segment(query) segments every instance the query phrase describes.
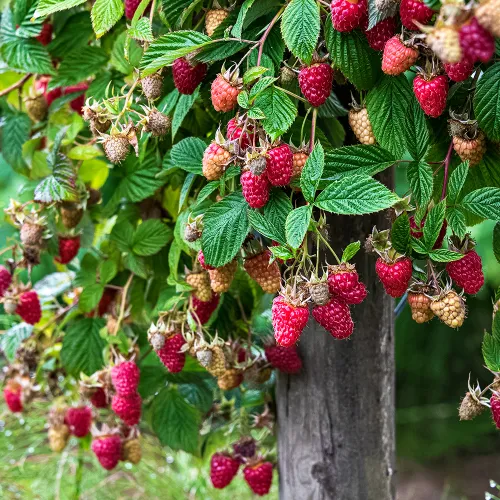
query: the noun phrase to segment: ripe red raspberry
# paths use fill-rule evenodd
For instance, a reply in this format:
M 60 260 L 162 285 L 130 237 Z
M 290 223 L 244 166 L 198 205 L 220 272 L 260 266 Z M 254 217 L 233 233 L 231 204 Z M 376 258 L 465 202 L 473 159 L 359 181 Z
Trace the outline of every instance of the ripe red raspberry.
M 51 23 L 47 22 L 45 22 L 42 27 L 42 29 L 40 33 L 36 38 L 41 44 L 45 46 L 49 44 L 50 43 L 52 39 L 53 27 Z
M 220 297 L 218 294 L 214 293 L 213 292 L 211 301 L 204 302 L 200 300 L 193 295 L 191 295 L 192 305 L 193 311 L 199 321 L 202 325 L 208 322 L 211 316 L 218 306 Z
M 206 264 L 205 262 L 205 258 L 202 250 L 201 249 L 198 253 L 197 257 L 198 261 L 203 269 L 207 270 L 211 270 L 215 269 L 214 267 Z
M 267 164 L 265 172 L 270 183 L 275 186 L 285 186 L 290 182 L 293 169 L 293 154 L 288 144 L 281 144 L 281 145 L 273 148 L 267 151 Z
M 114 413 L 126 424 L 130 426 L 136 425 L 140 422 L 142 404 L 142 400 L 139 394 L 135 393 L 135 394 L 125 397 L 115 394 L 112 399 L 111 407 Z
M 227 140 L 234 141 L 238 141 L 241 148 L 245 149 L 253 142 L 254 138 L 253 130 L 253 126 L 247 124 L 247 130 L 243 133 L 243 127 L 238 122 L 237 116 L 228 121 L 227 128 Z
M 102 467 L 107 470 L 113 469 L 119 462 L 121 455 L 121 438 L 117 435 L 111 435 L 95 438 L 92 442 L 91 447 Z
M 349 337 L 353 332 L 354 326 L 348 305 L 343 301 L 333 296 L 326 305 L 320 306 L 315 306 L 313 309 L 313 318 L 330 333 L 334 337 L 338 339 L 344 339 Z
M 393 37 L 396 31 L 396 17 L 389 17 L 377 23 L 374 27 L 369 30 L 365 30 L 365 34 L 368 42 L 371 48 L 378 51 L 383 51 L 386 43 L 389 39 Z
M 108 405 L 107 396 L 105 391 L 102 387 L 98 387 L 95 391 L 90 398 L 90 401 L 92 405 L 96 408 L 106 408 Z
M 63 88 L 59 87 L 50 91 L 47 91 L 49 80 L 50 82 L 50 77 L 42 77 L 35 82 L 35 87 L 37 91 L 42 92 L 47 102 L 47 106 L 50 106 L 53 101 L 58 98 L 62 96 L 62 89 Z
M 110 307 L 116 295 L 116 290 L 106 288 L 104 291 L 97 308 L 97 316 L 100 317 L 109 312 Z
M 77 254 L 80 248 L 80 235 L 72 238 L 59 237 L 59 254 L 55 260 L 62 264 L 66 264 L 70 262 Z
M 395 298 L 403 295 L 407 289 L 412 276 L 412 262 L 410 258 L 404 257 L 393 263 L 385 261 L 381 257 L 377 259 L 376 266 L 376 272 L 384 287 L 386 293 Z
M 207 65 L 204 63 L 191 64 L 186 58 L 177 58 L 173 64 L 172 69 L 174 84 L 178 91 L 182 94 L 190 95 L 194 93 L 194 92 L 205 76 L 207 72 Z
M 423 237 L 423 229 L 425 222 L 425 217 L 421 220 L 419 228 L 417 226 L 414 215 L 409 217 L 411 235 L 416 238 L 419 239 Z M 433 247 L 435 249 L 441 248 L 443 242 L 446 234 L 447 228 L 447 222 L 445 219 L 444 221 L 439 234 Z
M 359 26 L 359 25 L 367 11 L 367 4 L 366 0 L 333 0 L 331 4 L 331 14 L 333 26 L 337 31 L 344 32 L 352 31 L 354 29 Z
M 218 489 L 222 489 L 228 486 L 237 473 L 239 468 L 240 463 L 235 459 L 228 455 L 220 453 L 216 453 L 211 457 L 210 472 L 210 478 L 213 486 Z
M 180 350 L 185 343 L 183 336 L 179 333 L 177 333 L 165 340 L 164 347 L 156 352 L 162 362 L 171 373 L 178 373 L 183 369 L 185 362 L 185 352 L 181 352 Z
M 240 179 L 243 195 L 249 206 L 256 209 L 264 207 L 268 203 L 271 186 L 268 180 L 265 172 L 259 176 L 254 175 L 249 169 L 241 175 Z
M 73 407 L 68 409 L 66 413 L 65 420 L 66 425 L 69 427 L 70 431 L 74 436 L 79 437 L 84 437 L 89 433 L 92 421 L 92 412 L 89 406 L 81 406 L 79 407 Z
M 495 52 L 495 38 L 479 24 L 476 18 L 472 18 L 470 21 L 462 26 L 459 31 L 460 46 L 464 55 L 473 61 L 479 60 L 483 62 L 488 62 L 493 56 Z
M 342 264 L 338 266 L 329 266 L 328 283 L 330 294 L 336 296 L 349 304 L 360 304 L 366 298 L 367 294 L 366 286 L 361 282 L 359 280 L 359 276 L 354 266 L 347 264 Z
M 480 290 L 484 283 L 484 276 L 482 266 L 482 262 L 480 257 L 475 250 L 470 250 L 465 254 L 463 258 L 457 261 L 447 263 L 446 269 L 451 279 L 468 294 L 473 295 L 477 293 Z
M 461 61 L 454 63 L 445 63 L 444 66 L 446 72 L 449 78 L 454 81 L 457 82 L 465 81 L 472 73 L 474 69 L 474 64 L 473 60 L 468 57 L 463 56 Z
M 125 0 L 125 14 L 127 18 L 127 19 L 131 20 L 133 17 L 138 7 L 141 2 L 141 0 Z
M 434 14 L 433 10 L 426 6 L 424 2 L 420 0 L 401 0 L 400 7 L 400 15 L 403 26 L 410 30 L 419 31 L 418 26 L 412 21 L 416 21 L 424 25 L 428 23 L 432 18 Z
M 214 109 L 217 111 L 227 112 L 233 109 L 237 104 L 237 99 L 241 89 L 239 85 L 230 82 L 221 74 L 219 74 L 212 84 L 211 89 L 211 98 Z
M 0 298 L 1 296 L 2 298 L 6 291 L 9 287 L 12 281 L 12 277 L 10 273 L 4 266 L 0 266 Z
M 406 46 L 402 41 L 400 36 L 396 35 L 387 41 L 384 47 L 382 62 L 382 71 L 387 74 L 395 76 L 400 74 L 409 69 L 417 61 L 419 54 L 417 50 L 411 47 Z
M 326 63 L 317 63 L 310 66 L 303 66 L 299 73 L 298 79 L 301 92 L 310 104 L 315 107 L 321 106 L 328 98 L 331 92 L 332 88 L 334 71 L 330 65 Z
M 22 388 L 20 384 L 14 381 L 9 381 L 4 389 L 3 393 L 5 402 L 11 412 L 20 412 L 23 410 L 22 393 Z
M 298 340 L 307 323 L 309 316 L 309 310 L 307 306 L 295 305 L 289 302 L 282 296 L 278 296 L 273 300 L 272 311 L 272 322 L 274 330 L 274 335 L 277 343 L 282 346 L 287 347 L 293 346 Z
M 140 371 L 134 361 L 125 361 L 113 367 L 111 371 L 112 382 L 117 394 L 124 397 L 132 396 L 137 392 L 140 376 Z
M 285 347 L 277 345 L 270 345 L 265 347 L 265 355 L 270 364 L 275 368 L 284 373 L 291 374 L 298 373 L 302 367 L 302 361 L 298 353 L 296 346 L 289 347 Z
M 20 295 L 18 304 L 16 309 L 16 313 L 21 317 L 24 322 L 34 325 L 40 321 L 42 315 L 40 302 L 37 293 L 32 290 L 23 293 Z
M 269 491 L 272 485 L 273 465 L 269 462 L 262 462 L 256 465 L 245 467 L 243 473 L 246 481 L 254 493 L 260 496 L 266 495 Z
M 427 78 L 421 75 L 417 75 L 413 82 L 413 87 L 415 95 L 419 103 L 425 114 L 434 118 L 438 117 L 442 114 L 446 107 L 447 96 L 448 92 L 448 80 L 444 75 Z
M 75 111 L 81 115 L 83 115 L 83 111 L 82 109 L 85 104 L 85 94 L 83 93 L 71 101 L 70 102 L 70 107 Z M 88 89 L 88 84 L 85 82 L 84 82 L 71 86 L 65 87 L 63 90 L 63 95 L 68 95 L 73 93 L 85 91 Z
M 500 429 L 500 397 L 495 394 L 493 394 L 490 399 L 490 402 L 492 417 L 494 421 L 497 428 Z

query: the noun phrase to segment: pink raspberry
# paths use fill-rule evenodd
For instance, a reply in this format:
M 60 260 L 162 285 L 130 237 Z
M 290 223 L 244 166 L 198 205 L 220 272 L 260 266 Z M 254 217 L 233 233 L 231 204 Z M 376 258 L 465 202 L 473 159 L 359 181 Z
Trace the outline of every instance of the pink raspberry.
M 366 286 L 361 282 L 359 280 L 359 276 L 354 267 L 347 264 L 336 266 L 329 267 L 328 282 L 330 294 L 336 296 L 349 304 L 360 304 L 366 298 L 367 294 Z
M 142 405 L 142 400 L 139 394 L 136 393 L 126 397 L 115 394 L 112 399 L 111 407 L 113 411 L 123 422 L 129 426 L 137 425 L 140 421 Z
M 282 373 L 293 374 L 300 372 L 302 365 L 302 361 L 298 353 L 296 345 L 289 347 L 285 347 L 277 345 L 267 345 L 265 348 L 265 354 L 267 359 L 272 366 L 282 372 Z
M 273 300 L 272 311 L 272 322 L 274 330 L 274 335 L 277 343 L 282 346 L 287 347 L 293 346 L 298 340 L 307 323 L 309 316 L 309 310 L 307 306 L 298 306 L 289 302 L 282 296 L 278 296 Z
M 479 292 L 484 283 L 484 276 L 482 266 L 482 262 L 480 257 L 475 250 L 470 250 L 465 254 L 463 258 L 457 261 L 447 263 L 446 269 L 451 279 L 468 294 L 473 295 Z
M 420 0 L 401 0 L 400 7 L 400 15 L 403 26 L 410 30 L 419 31 L 418 26 L 412 21 L 416 21 L 424 25 L 428 23 L 432 18 L 434 14 L 433 10 L 426 6 L 424 2 Z
M 235 459 L 228 455 L 219 453 L 215 453 L 211 458 L 210 471 L 210 478 L 213 486 L 218 489 L 223 489 L 229 485 L 237 473 L 239 468 L 240 463 Z
M 193 311 L 199 321 L 202 325 L 207 323 L 215 310 L 217 309 L 219 302 L 220 298 L 220 294 L 213 293 L 211 300 L 204 302 L 199 299 L 193 295 L 191 295 L 191 300 Z
M 368 42 L 371 48 L 378 51 L 383 51 L 386 43 L 389 39 L 393 37 L 396 31 L 396 21 L 395 17 L 389 17 L 377 23 L 372 29 L 368 30 L 367 31 L 365 27 L 365 34 Z
M 290 182 L 293 169 L 293 154 L 288 144 L 281 144 L 281 145 L 273 148 L 267 151 L 267 164 L 265 172 L 270 183 L 274 186 L 285 186 Z
M 427 78 L 421 75 L 417 75 L 413 82 L 413 87 L 415 95 L 423 111 L 429 116 L 436 118 L 440 116 L 444 111 L 446 107 L 448 88 L 448 79 L 443 75 Z
M 465 24 L 460 28 L 459 33 L 460 45 L 464 55 L 473 61 L 479 60 L 483 62 L 488 62 L 493 56 L 495 52 L 495 38 L 479 24 L 476 18 L 472 18 L 469 22 Z
M 318 63 L 310 66 L 304 66 L 300 71 L 298 77 L 299 85 L 302 93 L 310 104 L 315 107 L 321 106 L 328 98 L 332 89 L 334 71 L 328 63 Z
M 473 60 L 465 56 L 463 56 L 461 61 L 454 63 L 445 63 L 444 67 L 447 74 L 450 79 L 456 82 L 466 81 L 465 80 L 470 77 L 474 69 L 474 64 Z
M 385 261 L 381 257 L 377 259 L 376 266 L 376 272 L 384 287 L 386 293 L 395 298 L 404 295 L 409 285 L 412 275 L 412 262 L 410 258 L 404 257 L 393 263 Z
M 333 0 L 331 3 L 331 14 L 333 26 L 337 31 L 344 32 L 352 31 L 359 25 L 367 11 L 367 4 L 366 0 Z
M 163 348 L 157 351 L 157 353 L 165 367 L 172 373 L 177 373 L 183 370 L 185 362 L 185 352 L 181 352 L 180 350 L 185 343 L 185 341 L 181 333 L 177 333 L 167 339 L 166 340 Z
M 110 435 L 99 437 L 93 440 L 91 447 L 102 467 L 107 470 L 113 469 L 119 462 L 121 455 L 121 438 L 117 435 Z
M 84 437 L 89 433 L 92 421 L 92 412 L 89 406 L 81 406 L 79 407 L 73 407 L 68 409 L 66 413 L 65 420 L 66 425 L 68 426 L 72 434 L 77 437 Z
M 240 182 L 241 182 L 243 195 L 249 206 L 254 209 L 261 208 L 266 205 L 269 199 L 270 190 L 271 186 L 265 173 L 259 176 L 254 175 L 251 171 L 246 171 L 241 175 Z
M 117 393 L 121 396 L 127 397 L 135 394 L 139 383 L 140 373 L 139 369 L 134 361 L 125 361 L 113 367 L 111 371 L 112 382 Z
M 320 306 L 315 306 L 313 309 L 313 318 L 330 333 L 334 337 L 338 339 L 344 339 L 349 337 L 353 332 L 354 326 L 348 305 L 343 301 L 333 296 L 326 305 Z
M 194 92 L 205 76 L 207 72 L 207 65 L 204 63 L 191 64 L 186 58 L 177 58 L 173 64 L 172 69 L 174 84 L 178 91 L 182 94 L 190 95 L 194 93 Z

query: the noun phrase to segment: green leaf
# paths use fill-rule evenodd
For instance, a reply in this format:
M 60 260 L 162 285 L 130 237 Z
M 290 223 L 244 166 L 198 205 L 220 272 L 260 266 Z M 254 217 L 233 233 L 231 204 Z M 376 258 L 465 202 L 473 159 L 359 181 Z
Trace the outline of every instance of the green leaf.
M 423 230 L 423 240 L 425 244 L 427 250 L 430 252 L 435 244 L 441 230 L 445 216 L 446 206 L 446 198 L 436 205 L 430 210 L 426 219 Z
M 188 137 L 173 145 L 171 152 L 171 160 L 175 166 L 190 173 L 201 174 L 202 172 L 202 161 L 205 149 L 207 148 L 207 144 L 201 139 L 197 137 Z
M 347 109 L 344 107 L 338 98 L 335 93 L 331 92 L 327 100 L 323 105 L 318 108 L 318 118 L 333 118 L 337 117 L 346 116 L 348 113 Z
M 238 94 L 237 101 L 239 106 L 245 109 L 249 109 L 249 95 L 247 91 L 244 90 Z
M 152 428 L 162 444 L 176 450 L 181 450 L 194 454 L 198 452 L 199 448 L 199 428 L 201 424 L 201 416 L 199 411 L 188 403 L 179 393 L 175 388 L 165 388 L 154 398 L 151 409 L 152 413 L 151 418 Z
M 490 370 L 496 372 L 500 371 L 500 315 L 496 314 L 494 319 L 493 332 L 492 334 L 485 332 L 482 345 L 482 352 L 485 364 Z
M 91 16 L 93 28 L 97 38 L 99 38 L 111 29 L 120 19 L 123 15 L 124 11 L 124 3 L 120 0 L 96 0 L 91 11 Z
M 174 110 L 174 113 L 172 119 L 172 140 L 174 139 L 185 118 L 191 109 L 194 103 L 199 95 L 199 88 L 197 88 L 194 93 L 190 95 L 186 95 L 182 94 L 179 98 Z
M 462 163 L 455 168 L 451 174 L 448 182 L 447 191 L 447 197 L 449 205 L 453 205 L 458 202 L 460 194 L 467 178 L 469 171 L 469 162 L 467 161 Z
M 356 145 L 327 150 L 325 154 L 325 163 L 323 175 L 323 179 L 331 179 L 354 174 L 359 174 L 374 175 L 393 165 L 397 159 L 393 154 L 379 146 L 371 145 Z
M 360 90 L 368 90 L 375 86 L 381 75 L 381 58 L 378 52 L 370 48 L 366 38 L 363 33 L 357 30 L 346 33 L 342 33 L 334 30 L 331 21 L 325 24 L 325 36 L 327 47 L 330 53 L 331 58 L 335 64 L 352 84 Z
M 279 233 L 282 237 L 278 241 L 283 244 L 286 241 L 285 232 L 285 226 L 288 215 L 293 209 L 291 201 L 284 191 L 280 189 L 274 189 L 271 193 L 270 198 L 264 209 L 264 215 L 266 219 Z
M 80 295 L 78 304 L 80 309 L 85 312 L 89 312 L 96 308 L 103 294 L 104 290 L 104 286 L 99 283 L 95 283 L 85 287 Z
M 4 119 L 2 137 L 2 153 L 4 158 L 14 170 L 21 172 L 26 166 L 22 156 L 23 144 L 29 139 L 31 128 L 31 121 L 27 115 L 23 113 L 18 112 L 4 115 Z
M 202 247 L 207 264 L 212 266 L 219 267 L 228 263 L 235 257 L 248 233 L 249 225 L 247 214 L 247 203 L 240 192 L 234 192 L 229 195 L 219 202 L 211 206 L 205 214 L 203 219 L 204 227 L 202 235 Z
M 360 249 L 361 245 L 359 241 L 357 241 L 349 244 L 344 250 L 341 258 L 341 262 L 347 262 L 350 260 L 357 254 Z
M 285 235 L 277 228 L 264 217 L 259 211 L 255 210 L 248 210 L 248 216 L 250 224 L 254 229 L 262 235 L 273 240 L 283 244 L 285 243 L 286 239 Z
M 408 164 L 407 171 L 407 176 L 413 196 L 420 206 L 426 206 L 431 199 L 433 188 L 433 172 L 431 167 L 426 162 L 420 161 Z
M 277 80 L 275 77 L 266 76 L 261 78 L 254 84 L 250 90 L 249 97 L 252 101 L 253 100 L 266 89 L 270 86 Z
M 128 31 L 128 35 L 135 40 L 151 42 L 154 41 L 154 38 L 151 25 L 149 19 L 144 17 L 139 20 L 135 27 L 131 27 Z
M 327 211 L 339 214 L 352 215 L 357 215 L 366 214 L 379 211 L 390 207 L 398 201 L 398 197 L 381 183 L 366 175 L 353 175 L 331 183 L 316 199 L 315 204 L 317 207 Z
M 87 375 L 93 374 L 104 366 L 103 351 L 105 344 L 99 333 L 100 329 L 104 327 L 105 323 L 103 319 L 99 318 L 86 318 L 73 322 L 65 333 L 61 353 L 61 360 L 64 367 L 68 373 L 77 376 L 82 372 Z
M 179 384 L 177 388 L 181 396 L 189 403 L 199 410 L 204 413 L 208 412 L 211 408 L 213 403 L 213 392 L 207 382 L 199 380 L 195 383 Z
M 294 121 L 297 114 L 297 109 L 292 100 L 281 90 L 273 86 L 267 89 L 257 96 L 255 102 L 255 106 L 259 107 L 266 117 L 262 122 L 263 127 L 273 141 L 288 130 Z
M 285 246 L 277 245 L 279 246 L 273 246 L 269 247 L 274 259 L 280 259 L 284 261 L 285 261 L 294 257 L 294 256 L 290 250 Z
M 474 110 L 480 129 L 484 131 L 489 138 L 494 141 L 500 141 L 500 63 L 497 62 L 487 69 L 477 82 L 476 89 L 474 96 Z
M 465 216 L 462 211 L 456 208 L 448 208 L 446 212 L 446 219 L 449 226 L 455 234 L 459 236 L 461 239 L 465 236 L 467 228 L 466 227 L 466 221 Z
M 428 254 L 430 258 L 434 261 L 439 262 L 450 262 L 459 260 L 463 258 L 463 254 L 446 249 L 437 249 L 435 250 L 431 250 Z
M 291 0 L 288 4 L 283 14 L 281 24 L 281 30 L 284 41 L 288 48 L 295 56 L 306 64 L 310 64 L 318 39 L 320 31 L 320 12 L 319 5 L 313 0 Z
M 246 86 L 247 85 L 253 82 L 258 79 L 265 73 L 269 70 L 269 69 L 263 66 L 254 66 L 250 68 L 243 74 L 243 82 Z
M 114 226 L 110 236 L 111 240 L 116 243 L 117 248 L 122 252 L 131 252 L 134 239 L 134 228 L 131 223 L 127 221 L 123 221 L 118 223 Z
M 242 5 L 238 14 L 238 17 L 232 29 L 232 35 L 237 38 L 242 38 L 242 32 L 245 19 L 248 12 L 252 6 L 255 0 L 245 0 Z
M 181 211 L 189 195 L 189 193 L 196 179 L 196 174 L 190 173 L 185 176 L 184 182 L 181 188 L 178 207 L 179 211 Z
M 467 210 L 480 217 L 497 221 L 500 221 L 500 188 L 488 187 L 484 187 L 473 191 L 467 194 L 463 199 L 461 203 L 462 207 Z
M 15 359 L 17 350 L 23 341 L 31 336 L 34 326 L 23 322 L 15 325 L 3 333 L 0 337 L 0 347 L 7 359 L 12 363 Z
M 396 251 L 402 254 L 406 254 L 408 249 L 410 245 L 411 234 L 410 230 L 410 226 L 408 214 L 405 212 L 398 217 L 397 217 L 392 226 L 391 233 L 391 239 L 392 245 Z
M 405 128 L 408 115 L 408 105 L 414 98 L 412 90 L 408 81 L 404 75 L 396 76 L 385 75 L 379 82 L 376 87 L 369 92 L 366 101 L 368 113 L 375 137 L 381 146 L 391 152 L 401 159 L 406 150 L 405 134 L 401 133 Z
M 500 264 L 500 222 L 497 222 L 493 230 L 493 251 L 496 259 Z
M 302 244 L 310 222 L 312 214 L 312 205 L 306 205 L 295 209 L 290 212 L 287 218 L 285 226 L 287 244 L 296 249 Z
M 116 260 L 109 259 L 103 261 L 100 266 L 99 271 L 100 281 L 106 284 L 110 282 L 117 274 L 118 268 Z
M 75 201 L 77 198 L 76 190 L 73 183 L 74 176 L 74 172 L 72 167 L 65 165 L 59 165 L 54 170 L 53 175 L 47 177 L 36 186 L 34 193 L 34 200 L 43 203 L 50 203 L 54 201 Z
M 324 151 L 322 145 L 318 142 L 309 156 L 302 171 L 300 179 L 300 184 L 302 192 L 306 200 L 311 203 L 314 201 L 319 182 L 323 173 L 324 163 Z
M 158 219 L 149 219 L 140 224 L 135 232 L 132 247 L 134 253 L 141 256 L 147 256 L 156 254 L 163 247 L 172 240 L 173 234 L 172 230 Z
M 86 145 L 80 145 L 74 147 L 69 151 L 67 155 L 69 159 L 76 160 L 89 160 L 97 157 L 102 155 L 102 151 L 98 148 L 94 146 Z
M 124 258 L 124 267 L 140 277 L 144 279 L 149 279 L 151 270 L 148 266 L 144 258 L 133 254 L 127 254 Z
M 425 243 L 421 239 L 417 239 L 413 237 L 411 239 L 411 246 L 414 251 L 424 256 L 428 254 Z
M 40 0 L 33 18 L 45 17 L 49 15 L 62 10 L 66 10 L 79 5 L 86 2 L 84 0 Z
M 404 132 L 407 150 L 413 159 L 417 161 L 421 160 L 425 155 L 428 148 L 430 136 L 423 110 L 414 97 L 410 102 L 409 108 L 405 122 Z

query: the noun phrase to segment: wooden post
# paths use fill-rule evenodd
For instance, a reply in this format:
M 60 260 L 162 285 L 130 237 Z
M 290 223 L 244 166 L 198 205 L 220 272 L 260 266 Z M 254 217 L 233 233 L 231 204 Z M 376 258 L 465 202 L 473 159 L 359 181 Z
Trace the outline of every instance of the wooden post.
M 277 405 L 279 432 L 278 443 L 281 500 L 390 500 L 394 498 L 395 448 L 394 409 L 394 301 L 385 294 L 375 272 L 375 258 L 365 253 L 362 248 L 354 260 L 360 276 L 367 286 L 369 294 L 364 303 L 351 309 L 356 328 L 351 338 L 344 341 L 335 340 L 312 319 L 300 338 L 299 349 L 304 365 L 303 372 L 297 376 L 279 375 L 277 389 Z M 336 250 L 343 248 L 350 242 L 364 239 L 376 224 L 379 229 L 390 227 L 385 213 L 359 217 L 330 217 L 331 242 Z M 391 175 L 390 171 L 380 179 L 390 184 Z

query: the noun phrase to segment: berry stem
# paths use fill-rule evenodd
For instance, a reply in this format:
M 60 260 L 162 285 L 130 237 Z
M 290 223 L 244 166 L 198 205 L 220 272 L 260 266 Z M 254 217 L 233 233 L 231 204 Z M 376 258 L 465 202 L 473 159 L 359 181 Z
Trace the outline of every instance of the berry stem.
M 304 98 L 295 94 L 294 93 L 283 88 L 275 85 L 275 88 L 280 90 L 294 98 L 299 100 L 305 103 L 308 103 L 308 101 Z
M 259 48 L 256 66 L 260 66 L 263 50 L 264 43 L 268 36 L 271 30 L 274 25 L 278 20 L 283 12 L 287 4 L 284 4 L 279 10 L 269 24 L 261 38 L 259 42 Z
M 309 151 L 311 154 L 314 147 L 315 133 L 317 118 L 317 114 L 318 110 L 317 107 L 314 107 L 312 117 L 311 131 L 310 138 L 310 139 Z
M 139 78 L 137 78 L 131 86 L 128 92 L 125 97 L 125 102 L 122 109 L 118 115 L 115 121 L 115 127 L 117 123 L 118 124 L 121 118 L 127 110 L 129 106 L 129 101 L 132 95 L 135 88 L 138 84 L 139 82 Z
M 333 255 L 339 265 L 342 263 L 336 253 L 325 238 L 322 235 L 320 231 L 317 232 L 321 240 L 330 251 Z
M 80 438 L 79 443 L 78 458 L 76 471 L 75 474 L 75 487 L 74 500 L 79 500 L 81 493 L 81 486 L 83 475 L 84 459 L 83 461 L 84 455 L 84 449 L 83 440 Z
M 1 91 L 0 92 L 0 97 L 2 97 L 6 95 L 12 91 L 22 86 L 32 75 L 32 73 L 28 73 L 22 78 L 7 88 Z
M 448 150 L 447 154 L 444 160 L 444 172 L 443 187 L 441 196 L 441 200 L 443 200 L 446 196 L 448 179 L 449 171 L 449 166 L 452 154 L 453 148 L 453 141 L 451 141 Z
M 124 317 L 125 313 L 126 302 L 128 291 L 131 285 L 135 273 L 131 273 L 123 289 L 121 302 L 119 316 L 117 320 L 113 334 L 116 335 L 118 332 Z

